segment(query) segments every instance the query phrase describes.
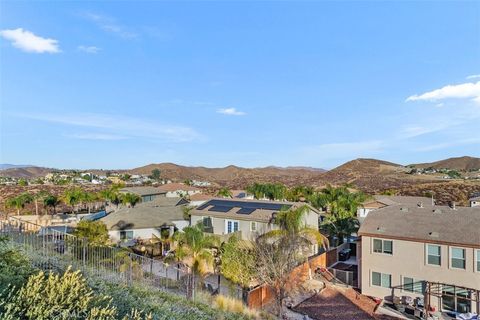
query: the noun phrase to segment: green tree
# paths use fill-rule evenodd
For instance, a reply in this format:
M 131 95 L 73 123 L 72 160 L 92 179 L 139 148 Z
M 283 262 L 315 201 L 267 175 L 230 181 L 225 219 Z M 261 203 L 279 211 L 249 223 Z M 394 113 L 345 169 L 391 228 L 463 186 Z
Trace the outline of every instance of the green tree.
M 130 207 L 134 207 L 137 203 L 141 201 L 141 197 L 136 194 L 132 193 L 126 193 L 121 195 L 121 200 L 123 204 Z
M 82 196 L 82 202 L 84 202 L 87 206 L 88 213 L 92 212 L 91 211 L 91 205 L 97 201 L 98 200 L 98 196 L 96 193 L 90 192 L 84 192 Z
M 83 190 L 77 187 L 76 187 L 65 190 L 63 196 L 63 201 L 68 205 L 72 207 L 72 213 L 75 213 L 75 206 L 82 202 L 84 192 L 83 191 Z
M 22 178 L 18 180 L 18 185 L 21 186 L 27 186 L 28 184 L 27 180 L 23 178 Z
M 213 252 L 219 245 L 219 241 L 216 236 L 205 234 L 199 225 L 184 228 L 183 232 L 174 233 L 174 240 L 177 245 L 174 258 L 181 262 L 188 267 L 191 274 L 190 280 L 188 284 L 188 291 L 187 296 L 191 298 L 194 296 L 195 283 L 195 279 L 198 275 L 202 280 L 207 274 L 214 272 L 214 257 Z
M 33 272 L 30 262 L 26 256 L 16 247 L 10 245 L 7 237 L 0 237 L 0 293 L 7 289 L 8 286 L 13 286 L 16 288 L 21 287 L 23 284 Z
M 5 207 L 8 208 L 15 208 L 17 211 L 17 215 L 20 215 L 21 210 L 25 208 L 25 206 L 33 201 L 33 199 L 32 195 L 26 192 L 23 193 L 15 197 L 7 199 L 5 203 Z
M 360 225 L 358 219 L 349 212 L 347 211 L 338 211 L 335 215 L 331 214 L 326 217 L 322 223 L 320 227 L 325 233 L 331 236 L 335 236 L 337 240 L 336 246 L 342 244 L 345 238 L 347 238 L 358 231 Z
M 256 261 L 254 252 L 251 241 L 240 240 L 237 236 L 231 236 L 228 241 L 222 244 L 220 256 L 221 256 L 221 273 L 228 279 L 235 283 L 240 284 L 243 288 L 248 288 L 256 276 Z
M 157 168 L 156 168 L 151 171 L 151 176 L 150 176 L 152 179 L 157 181 L 160 180 L 161 176 L 161 171 Z
M 279 317 L 283 316 L 284 304 L 285 300 L 289 291 L 296 290 L 302 280 L 292 275 L 292 270 L 301 263 L 307 260 L 312 254 L 312 245 L 316 244 L 321 245 L 326 239 L 318 230 L 308 227 L 304 222 L 304 216 L 309 209 L 306 205 L 292 210 L 283 210 L 279 212 L 275 219 L 275 224 L 280 228 L 271 231 L 257 238 L 254 246 L 256 266 L 256 273 L 258 280 L 270 286 L 275 292 L 275 298 Z
M 221 188 L 218 192 L 217 195 L 218 197 L 229 198 L 233 198 L 233 194 L 232 193 L 228 188 L 224 187 L 225 188 Z
M 116 319 L 116 309 L 111 306 L 111 301 L 107 297 L 95 295 L 93 291 L 82 276 L 79 271 L 73 272 L 68 268 L 63 275 L 51 273 L 47 275 L 41 272 L 35 275 L 30 276 L 26 284 L 16 292 L 4 292 L 1 297 L 3 301 L 0 308 L 3 309 L 1 318 L 5 320 L 22 319 L 32 320 L 39 319 L 69 319 L 76 318 L 92 320 L 94 319 L 111 320 Z
M 87 240 L 88 244 L 97 245 L 104 245 L 108 244 L 109 240 L 108 230 L 106 226 L 103 222 L 99 221 L 95 221 L 81 220 L 77 225 L 73 234 L 79 238 Z
M 44 199 L 48 194 L 49 193 L 43 190 L 42 190 L 33 195 L 33 198 L 35 206 L 35 214 L 38 215 L 39 213 L 39 202 L 43 202 Z
M 51 207 L 53 209 L 53 213 L 51 214 L 56 214 L 56 208 L 61 202 L 59 198 L 57 196 L 50 194 L 51 195 L 47 195 L 43 200 L 43 204 L 47 209 L 48 211 L 48 207 Z

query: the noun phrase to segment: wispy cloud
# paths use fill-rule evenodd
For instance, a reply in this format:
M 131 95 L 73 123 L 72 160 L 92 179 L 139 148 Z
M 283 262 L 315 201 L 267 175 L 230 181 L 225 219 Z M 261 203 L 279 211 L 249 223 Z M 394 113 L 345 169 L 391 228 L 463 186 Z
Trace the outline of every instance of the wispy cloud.
M 40 37 L 29 31 L 22 28 L 18 28 L 16 29 L 8 29 L 0 31 L 0 36 L 12 42 L 13 46 L 21 50 L 26 52 L 39 53 L 59 53 L 60 49 L 58 44 L 58 40 L 47 38 Z
M 117 20 L 111 17 L 90 12 L 82 13 L 82 17 L 94 23 L 101 29 L 105 31 L 116 35 L 122 38 L 127 39 L 132 39 L 138 37 L 137 33 L 130 30 L 126 27 L 117 22 Z
M 203 139 L 202 135 L 197 132 L 192 128 L 183 126 L 172 125 L 168 125 L 138 118 L 104 114 L 35 114 L 30 113 L 26 114 L 17 114 L 14 116 L 35 120 L 71 126 L 83 127 L 101 129 L 108 132 L 104 133 L 103 139 L 107 133 L 109 137 L 118 136 L 129 138 L 138 137 L 155 139 L 163 141 L 178 142 L 185 142 Z M 96 135 L 97 138 L 102 136 Z M 90 138 L 94 137 L 92 134 Z
M 454 147 L 465 145 L 467 145 L 480 144 L 480 138 L 466 138 L 468 139 L 464 139 L 447 142 L 435 144 L 431 144 L 417 148 L 416 147 L 415 151 L 422 152 L 427 152 L 431 151 L 444 149 Z
M 109 134 L 99 133 L 79 133 L 77 134 L 67 134 L 64 136 L 71 138 L 85 140 L 103 140 L 107 141 L 124 140 L 128 138 L 120 135 Z
M 94 54 L 98 53 L 101 49 L 95 46 L 85 46 L 81 45 L 77 47 L 78 50 L 87 53 Z
M 221 108 L 217 110 L 217 114 L 218 113 L 231 116 L 241 116 L 246 115 L 246 113 L 241 111 L 236 110 L 236 108 Z
M 449 85 L 442 87 L 442 88 L 416 95 L 413 95 L 407 98 L 406 101 L 435 101 L 447 99 L 471 99 L 476 102 L 480 104 L 480 81 L 474 83 L 466 83 L 454 85 Z
M 465 78 L 467 79 L 476 79 L 480 78 L 480 74 L 473 74 L 475 75 L 470 75 Z

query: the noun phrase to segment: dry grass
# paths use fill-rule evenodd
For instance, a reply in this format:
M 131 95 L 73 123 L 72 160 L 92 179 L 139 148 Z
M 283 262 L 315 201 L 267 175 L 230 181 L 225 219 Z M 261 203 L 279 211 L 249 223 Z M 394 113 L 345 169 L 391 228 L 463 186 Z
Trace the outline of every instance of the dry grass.
M 240 313 L 253 319 L 260 319 L 260 315 L 257 311 L 250 309 L 243 304 L 242 301 L 232 298 L 221 295 L 216 295 L 213 302 L 216 308 L 225 311 L 229 312 Z

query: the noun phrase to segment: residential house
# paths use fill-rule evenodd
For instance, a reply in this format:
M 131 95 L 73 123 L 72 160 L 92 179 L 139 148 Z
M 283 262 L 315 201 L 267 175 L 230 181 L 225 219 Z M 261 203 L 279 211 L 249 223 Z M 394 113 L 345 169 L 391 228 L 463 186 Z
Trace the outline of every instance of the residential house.
M 430 206 L 434 204 L 434 201 L 430 198 L 425 197 L 403 196 L 374 195 L 373 197 L 369 199 L 362 203 L 362 205 L 358 207 L 357 212 L 357 216 L 361 223 L 365 217 L 372 211 L 390 206 L 402 204 L 412 206 Z
M 213 199 L 214 198 L 213 196 L 200 193 L 196 193 L 188 197 L 189 203 L 190 201 L 190 206 L 195 207 L 196 207 L 200 206 L 206 202 Z
M 405 205 L 401 204 L 386 207 L 369 213 L 362 224 L 358 233 L 361 238 L 361 248 L 359 277 L 362 294 L 395 301 L 394 296 L 398 297 L 407 296 L 413 298 L 423 297 L 428 284 L 432 293 L 429 304 L 437 310 L 464 312 L 479 312 L 480 306 L 469 298 L 479 298 L 480 288 L 480 208 L 461 207 Z
M 202 223 L 206 231 L 218 235 L 226 235 L 237 232 L 243 239 L 252 240 L 257 236 L 277 228 L 276 224 L 273 224 L 275 216 L 282 210 L 292 209 L 307 205 L 308 211 L 303 219 L 304 224 L 318 230 L 320 212 L 305 203 L 301 203 L 269 201 L 230 199 L 217 198 L 209 201 L 191 211 L 191 225 Z
M 471 207 L 475 207 L 480 206 L 480 195 L 478 196 L 476 196 L 469 199 L 470 208 Z
M 167 230 L 171 236 L 175 230 L 182 230 L 189 225 L 189 221 L 184 219 L 184 207 L 189 203 L 184 199 L 161 197 L 157 197 L 153 200 L 138 204 L 134 207 L 124 207 L 104 217 L 99 220 L 106 224 L 110 237 L 114 241 L 125 241 L 135 239 L 150 239 L 153 237 L 160 237 L 163 230 Z
M 141 201 L 144 202 L 149 202 L 154 200 L 158 197 L 164 197 L 166 196 L 166 192 L 160 189 L 160 188 L 148 186 L 144 186 L 140 187 L 127 187 L 120 189 L 120 193 L 132 193 L 137 195 L 141 197 Z
M 158 187 L 159 190 L 163 191 L 166 195 L 166 197 L 182 197 L 191 196 L 198 193 L 201 193 L 201 189 L 200 189 L 196 187 L 180 183 L 168 183 Z

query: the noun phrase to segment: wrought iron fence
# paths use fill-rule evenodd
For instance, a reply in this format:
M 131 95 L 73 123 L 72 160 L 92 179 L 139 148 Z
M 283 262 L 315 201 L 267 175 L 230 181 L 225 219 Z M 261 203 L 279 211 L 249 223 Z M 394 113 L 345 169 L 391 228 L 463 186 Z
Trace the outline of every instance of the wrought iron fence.
M 8 237 L 11 243 L 21 247 L 30 259 L 35 267 L 45 271 L 63 271 L 69 266 L 80 271 L 87 276 L 100 278 L 109 281 L 144 284 L 177 294 L 188 295 L 186 283 L 190 275 L 184 266 L 167 264 L 162 261 L 153 259 L 136 254 L 122 248 L 90 244 L 85 240 L 51 227 L 43 227 L 32 223 L 10 218 L 8 221 L 0 221 L 0 234 Z

